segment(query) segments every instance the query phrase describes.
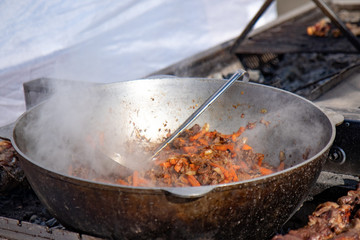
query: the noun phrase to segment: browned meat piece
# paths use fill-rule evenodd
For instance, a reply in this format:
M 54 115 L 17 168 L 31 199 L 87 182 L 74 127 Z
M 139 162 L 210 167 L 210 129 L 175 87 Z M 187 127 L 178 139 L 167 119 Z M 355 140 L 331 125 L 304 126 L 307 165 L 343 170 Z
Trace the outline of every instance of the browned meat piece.
M 358 218 L 356 218 L 352 220 L 347 230 L 342 233 L 338 235 L 333 238 L 335 240 L 359 240 L 360 238 L 360 219 Z
M 24 180 L 25 177 L 23 172 L 19 165 L 18 159 L 17 159 L 15 150 L 14 149 L 9 141 L 3 140 L 0 139 L 0 192 L 5 191 L 7 191 L 15 187 Z
M 342 240 L 360 240 L 360 183 L 358 187 L 355 191 L 349 191 L 347 195 L 338 199 L 337 203 L 333 202 L 326 202 L 319 205 L 309 218 L 308 226 L 295 230 L 291 230 L 287 235 L 278 235 L 273 238 L 273 240 L 308 240 L 312 239 L 321 240 L 327 240 L 331 239 Z

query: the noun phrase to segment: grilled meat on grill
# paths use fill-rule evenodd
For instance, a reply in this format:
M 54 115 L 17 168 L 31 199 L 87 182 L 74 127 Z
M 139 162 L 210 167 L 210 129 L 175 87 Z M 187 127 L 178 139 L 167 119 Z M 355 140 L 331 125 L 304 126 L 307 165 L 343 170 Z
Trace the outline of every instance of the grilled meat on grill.
M 335 240 L 355 240 L 360 239 L 360 183 L 356 190 L 349 191 L 347 195 L 340 198 L 336 202 L 326 202 L 319 205 L 309 218 L 307 226 L 296 230 L 291 230 L 287 235 L 278 235 L 273 238 L 273 240 L 303 240 L 307 239 L 326 240 L 330 239 Z

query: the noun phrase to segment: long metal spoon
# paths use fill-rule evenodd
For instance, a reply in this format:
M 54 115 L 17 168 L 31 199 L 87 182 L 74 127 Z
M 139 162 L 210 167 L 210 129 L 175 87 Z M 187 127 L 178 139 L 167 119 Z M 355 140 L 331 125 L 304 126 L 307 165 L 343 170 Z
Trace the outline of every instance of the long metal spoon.
M 211 96 L 190 116 L 188 118 L 175 132 L 162 143 L 157 147 L 152 156 L 152 159 L 158 155 L 161 150 L 162 150 L 170 143 L 181 133 L 195 120 L 221 95 L 238 79 L 242 77 L 243 78 L 243 82 L 248 82 L 249 76 L 247 72 L 243 70 L 239 70 L 234 74 Z
M 237 80 L 241 77 L 243 82 L 248 82 L 249 78 L 248 73 L 244 70 L 240 69 L 227 80 L 221 87 L 202 104 L 184 123 L 163 142 L 156 148 L 152 155 L 150 159 L 152 160 L 169 144 L 181 133 L 194 121 L 221 95 Z M 119 153 L 114 152 L 110 153 L 99 149 L 104 155 L 123 166 L 127 168 L 132 170 L 136 169 L 136 165 L 132 164 L 124 159 L 122 157 Z

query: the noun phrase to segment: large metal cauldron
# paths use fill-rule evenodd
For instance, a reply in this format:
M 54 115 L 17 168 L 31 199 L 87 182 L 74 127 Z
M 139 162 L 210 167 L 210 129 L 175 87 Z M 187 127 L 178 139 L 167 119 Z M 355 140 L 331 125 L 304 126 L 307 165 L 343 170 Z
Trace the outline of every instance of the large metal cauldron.
M 268 162 L 275 165 L 279 164 L 279 152 L 284 150 L 286 157 L 286 169 L 278 173 L 252 180 L 221 185 L 186 188 L 157 188 L 129 187 L 92 181 L 67 175 L 67 155 L 59 156 L 52 155 L 62 139 L 59 135 L 62 128 L 61 124 L 55 126 L 55 120 L 65 118 L 56 109 L 56 105 L 50 100 L 24 113 L 17 121 L 8 135 L 20 156 L 21 164 L 29 182 L 40 199 L 52 214 L 66 227 L 89 234 L 116 239 L 149 239 L 153 238 L 196 239 L 265 239 L 280 227 L 302 203 L 316 180 L 335 137 L 335 128 L 325 113 L 312 103 L 298 96 L 278 89 L 250 83 L 237 82 L 196 121 L 200 124 L 209 123 L 211 128 L 226 133 L 231 133 L 250 122 L 257 122 L 256 128 L 245 132 L 249 143 L 258 152 L 264 153 Z M 90 87 L 97 104 L 86 107 L 93 109 L 86 116 L 89 122 L 81 127 L 101 129 L 107 134 L 117 136 L 116 142 L 121 146 L 122 142 L 134 139 L 137 133 L 156 142 L 166 134 L 168 129 L 174 129 L 194 111 L 194 107 L 200 104 L 222 84 L 224 80 L 185 78 L 164 78 L 138 80 Z M 44 132 L 33 135 L 33 129 L 38 127 L 38 119 L 44 109 L 55 109 L 46 114 L 50 128 L 42 127 L 51 133 L 46 141 L 50 143 L 50 151 L 36 151 L 41 147 L 38 138 L 43 138 Z M 65 141 L 74 145 L 78 144 L 77 134 L 68 133 L 71 137 Z M 77 100 L 67 107 L 72 114 L 71 107 L 75 107 Z M 261 119 L 271 122 L 269 126 L 261 123 Z M 73 121 L 64 120 L 64 126 Z

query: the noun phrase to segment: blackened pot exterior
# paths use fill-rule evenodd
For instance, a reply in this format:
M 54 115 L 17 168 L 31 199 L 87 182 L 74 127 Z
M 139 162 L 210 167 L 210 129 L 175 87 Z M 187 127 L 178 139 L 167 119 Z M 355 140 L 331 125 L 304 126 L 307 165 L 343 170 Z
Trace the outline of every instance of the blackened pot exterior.
M 163 190 L 155 189 L 131 188 L 115 186 L 109 186 L 97 183 L 92 183 L 65 177 L 38 167 L 25 159 L 21 159 L 22 168 L 26 170 L 27 177 L 37 195 L 49 210 L 63 225 L 72 229 L 97 236 L 119 239 L 170 239 L 265 239 L 273 234 L 291 215 L 301 204 L 320 173 L 321 167 L 327 156 L 328 150 L 321 156 L 307 164 L 299 167 L 288 172 L 252 181 L 239 183 L 223 186 L 219 186 L 204 196 L 197 198 L 184 198 L 175 196 Z

